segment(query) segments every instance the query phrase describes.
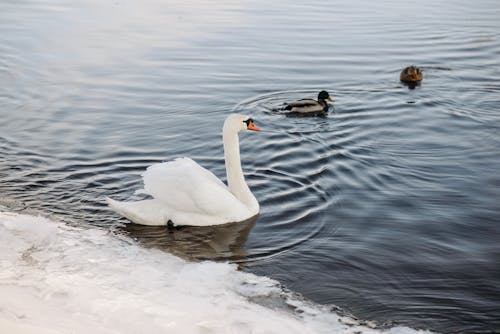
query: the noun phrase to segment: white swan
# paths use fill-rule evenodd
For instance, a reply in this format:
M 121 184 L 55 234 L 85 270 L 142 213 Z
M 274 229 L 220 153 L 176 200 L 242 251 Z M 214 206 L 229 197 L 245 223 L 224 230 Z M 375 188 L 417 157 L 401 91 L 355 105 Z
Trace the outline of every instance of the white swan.
M 147 225 L 166 225 L 170 222 L 175 225 L 209 226 L 242 221 L 249 219 L 259 213 L 259 204 L 246 183 L 241 166 L 238 133 L 244 130 L 260 131 L 249 116 L 231 114 L 226 118 L 223 128 L 223 143 L 228 187 L 212 173 L 189 158 L 179 158 L 168 162 L 155 164 L 147 168 L 143 175 L 144 187 L 143 193 L 151 195 L 153 199 L 131 202 L 122 202 L 106 198 L 111 209 L 138 224 Z

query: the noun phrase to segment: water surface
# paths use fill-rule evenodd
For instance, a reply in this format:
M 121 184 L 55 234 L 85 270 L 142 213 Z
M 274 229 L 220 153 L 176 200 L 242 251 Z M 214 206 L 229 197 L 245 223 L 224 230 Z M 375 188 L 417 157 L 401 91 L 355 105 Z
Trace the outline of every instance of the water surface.
M 145 247 L 158 249 L 192 260 L 234 261 L 242 270 L 270 277 L 319 304 L 334 305 L 362 319 L 451 333 L 499 332 L 500 291 L 499 286 L 500 148 L 500 22 L 500 6 L 497 1 L 399 2 L 342 1 L 309 3 L 249 1 L 233 2 L 175 1 L 115 2 L 4 1 L 0 15 L 0 202 L 12 210 L 52 215 L 78 226 L 96 226 L 134 237 Z M 106 208 L 102 198 L 139 199 L 135 191 L 142 187 L 141 173 L 151 164 L 187 155 L 225 180 L 220 129 L 225 116 L 232 111 L 250 114 L 265 131 L 241 135 L 242 161 L 248 183 L 262 205 L 258 220 L 216 228 L 184 228 L 176 230 L 130 225 Z M 304 118 L 288 117 L 275 109 L 297 98 L 312 98 L 324 88 L 336 99 L 334 109 L 324 117 Z M 425 77 L 421 85 L 411 89 L 399 82 L 399 70 L 411 64 L 421 66 Z

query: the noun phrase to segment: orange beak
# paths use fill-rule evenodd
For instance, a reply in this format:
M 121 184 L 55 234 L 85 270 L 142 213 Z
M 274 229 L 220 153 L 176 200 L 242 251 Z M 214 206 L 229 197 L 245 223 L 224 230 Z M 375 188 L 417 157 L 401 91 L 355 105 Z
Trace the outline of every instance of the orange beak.
M 251 123 L 249 123 L 247 127 L 248 130 L 259 131 L 261 131 L 261 128 L 257 127 L 253 122 Z

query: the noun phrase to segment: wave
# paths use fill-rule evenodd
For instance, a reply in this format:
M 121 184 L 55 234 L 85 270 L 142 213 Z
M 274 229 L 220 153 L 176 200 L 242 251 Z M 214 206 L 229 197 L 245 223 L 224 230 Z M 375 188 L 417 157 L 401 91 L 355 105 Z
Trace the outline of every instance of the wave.
M 269 278 L 239 271 L 235 264 L 209 262 L 189 262 L 168 253 L 142 247 L 130 238 L 101 229 L 77 227 L 38 216 L 0 211 L 0 322 L 1 333 L 139 333 L 355 333 L 425 333 L 405 327 L 377 328 L 371 323 L 359 321 L 352 317 L 334 312 L 332 307 L 316 305 L 285 289 L 276 281 Z

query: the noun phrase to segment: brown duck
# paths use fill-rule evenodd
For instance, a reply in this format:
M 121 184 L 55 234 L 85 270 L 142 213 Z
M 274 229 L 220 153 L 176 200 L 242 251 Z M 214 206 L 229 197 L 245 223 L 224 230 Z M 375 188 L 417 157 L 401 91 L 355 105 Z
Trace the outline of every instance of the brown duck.
M 402 82 L 409 83 L 415 83 L 419 82 L 423 79 L 423 75 L 421 70 L 417 67 L 413 66 L 410 66 L 403 69 L 400 74 L 400 79 Z

